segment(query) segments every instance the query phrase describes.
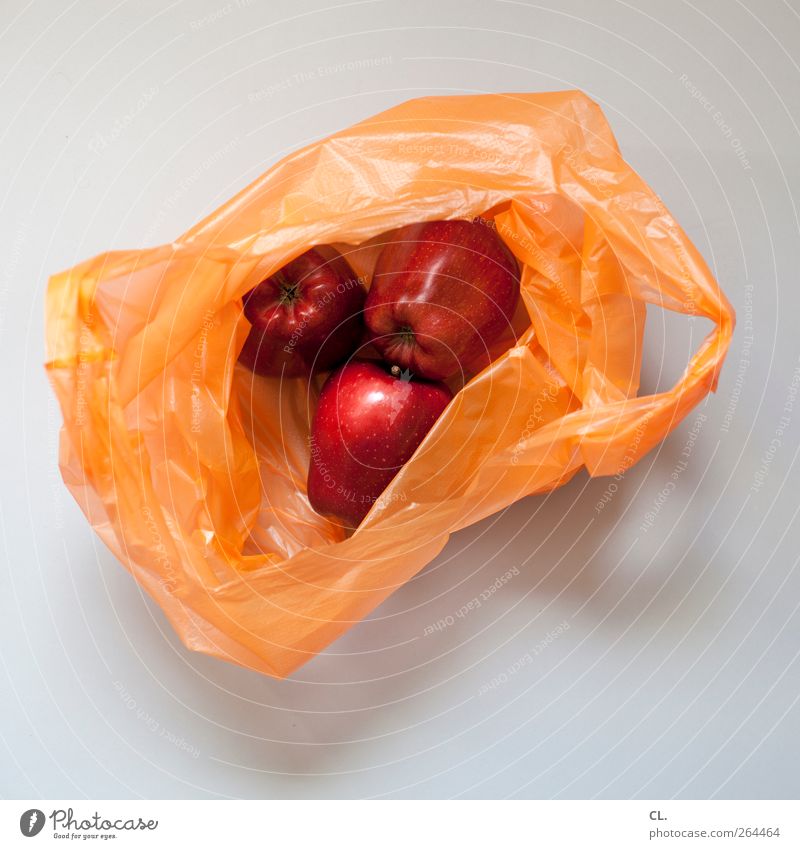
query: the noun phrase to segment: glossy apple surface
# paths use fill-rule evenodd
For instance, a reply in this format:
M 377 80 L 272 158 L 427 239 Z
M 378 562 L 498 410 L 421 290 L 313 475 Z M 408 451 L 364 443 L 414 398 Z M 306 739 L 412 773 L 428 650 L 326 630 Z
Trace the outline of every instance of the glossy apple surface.
M 487 346 L 510 326 L 519 295 L 520 282 L 518 262 L 489 222 L 449 220 L 412 224 L 395 232 L 379 254 L 365 308 L 365 320 L 373 343 L 386 362 L 409 370 L 415 375 L 433 379 L 444 379 L 457 373 L 486 352 Z
M 252 326 L 238 360 L 255 372 L 264 375 L 292 377 L 332 368 L 354 352 L 363 334 L 362 310 L 367 292 L 343 257 L 330 246 L 318 246 L 307 251 L 261 282 L 244 297 L 244 312 Z
M 394 375 L 383 365 L 372 362 L 352 361 L 331 374 L 322 389 L 312 424 L 308 492 L 311 507 L 350 528 L 357 527 L 377 499 L 412 455 L 453 397 L 447 385 Z

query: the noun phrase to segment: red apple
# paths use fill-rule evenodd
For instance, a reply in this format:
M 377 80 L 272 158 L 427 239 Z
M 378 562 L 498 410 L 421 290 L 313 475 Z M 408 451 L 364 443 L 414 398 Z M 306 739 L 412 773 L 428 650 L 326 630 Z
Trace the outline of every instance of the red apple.
M 359 343 L 363 333 L 362 311 L 367 291 L 343 257 L 330 246 L 318 246 L 307 251 L 261 282 L 244 297 L 244 312 L 252 326 L 238 360 L 255 372 L 264 375 L 298 376 L 332 368 L 353 352 Z
M 373 343 L 386 361 L 428 379 L 444 379 L 462 370 L 487 350 L 487 346 L 510 325 L 519 296 L 520 278 L 516 259 L 500 238 L 490 221 L 443 220 L 409 225 L 394 232 L 379 254 L 365 308 L 365 319 Z
M 308 478 L 308 496 L 312 507 L 318 512 L 338 520 L 348 527 L 357 527 L 381 494 L 412 455 L 452 398 L 452 394 L 445 384 L 411 379 L 407 372 L 401 373 L 397 367 L 390 371 L 382 365 L 372 362 L 351 361 L 330 375 L 322 389 L 311 428 L 311 459 Z

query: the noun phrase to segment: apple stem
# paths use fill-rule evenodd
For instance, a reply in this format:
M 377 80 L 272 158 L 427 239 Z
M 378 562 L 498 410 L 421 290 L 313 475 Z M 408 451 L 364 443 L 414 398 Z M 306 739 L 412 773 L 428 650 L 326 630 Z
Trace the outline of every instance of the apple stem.
M 391 366 L 390 371 L 391 375 L 402 380 L 402 381 L 406 383 L 410 382 L 413 376 L 408 368 L 401 370 L 399 366 L 395 364 Z

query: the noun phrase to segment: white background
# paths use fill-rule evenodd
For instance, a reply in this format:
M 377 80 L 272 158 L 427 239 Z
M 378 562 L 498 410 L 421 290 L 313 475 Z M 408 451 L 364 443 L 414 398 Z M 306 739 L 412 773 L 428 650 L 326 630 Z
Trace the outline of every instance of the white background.
M 0 22 L 0 482 L 0 795 L 17 798 L 212 797 L 796 797 L 800 791 L 800 633 L 798 551 L 800 399 L 776 446 L 776 430 L 800 379 L 798 257 L 800 14 L 797 2 L 433 2 L 368 0 L 329 6 L 318 0 L 30 3 L 3 0 Z M 156 608 L 96 538 L 59 480 L 55 465 L 60 415 L 43 373 L 43 294 L 47 276 L 103 250 L 168 242 L 289 151 L 407 98 L 424 94 L 561 89 L 580 87 L 602 105 L 627 158 L 656 189 L 702 251 L 738 311 L 739 323 L 718 392 L 660 447 L 629 472 L 600 512 L 609 481 L 581 476 L 547 497 L 530 498 L 455 536 L 441 556 L 371 616 L 288 681 L 276 681 L 184 650 Z M 665 388 L 676 379 L 706 331 L 704 322 L 650 312 L 643 389 Z M 520 571 L 475 611 L 428 637 L 424 630 L 468 603 L 510 569 Z M 689 464 L 645 531 L 640 529 L 689 444 Z

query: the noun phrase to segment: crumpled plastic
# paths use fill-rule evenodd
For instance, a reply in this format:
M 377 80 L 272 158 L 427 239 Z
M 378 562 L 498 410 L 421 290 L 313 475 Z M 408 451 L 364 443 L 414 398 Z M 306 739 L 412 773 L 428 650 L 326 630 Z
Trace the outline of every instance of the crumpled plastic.
M 99 536 L 163 610 L 187 647 L 278 677 L 287 676 L 351 627 L 434 558 L 453 532 L 504 508 L 523 496 L 560 487 L 584 465 L 591 475 L 613 475 L 627 469 L 670 432 L 716 384 L 734 326 L 734 313 L 703 259 L 657 196 L 625 162 L 600 108 L 580 91 L 421 98 L 404 103 L 288 156 L 174 243 L 154 248 L 106 253 L 50 278 L 46 300 L 47 371 L 63 412 L 59 462 L 63 478 Z M 480 216 L 490 220 L 522 264 L 522 292 L 512 345 L 466 384 L 362 524 L 350 537 L 310 508 L 305 492 L 311 414 L 322 380 L 258 378 L 236 363 L 248 329 L 241 298 L 256 283 L 314 244 L 334 243 L 368 282 L 376 251 L 371 243 L 386 232 L 415 221 Z M 647 303 L 712 320 L 714 326 L 672 390 L 637 398 Z

